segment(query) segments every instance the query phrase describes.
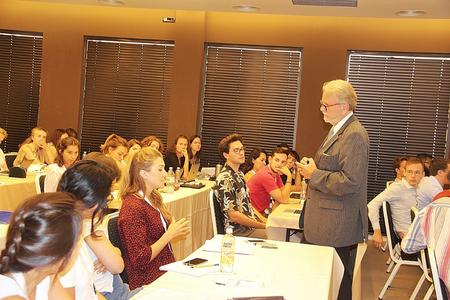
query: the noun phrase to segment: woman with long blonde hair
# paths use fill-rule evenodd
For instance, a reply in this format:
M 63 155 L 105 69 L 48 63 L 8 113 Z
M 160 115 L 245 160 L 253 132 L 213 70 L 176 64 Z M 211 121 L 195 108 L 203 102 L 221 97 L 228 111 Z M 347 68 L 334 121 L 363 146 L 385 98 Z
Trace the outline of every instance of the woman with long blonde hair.
M 144 147 L 132 157 L 125 169 L 120 195 L 124 201 L 119 216 L 118 223 L 121 240 L 125 250 L 124 257 L 125 267 L 129 277 L 129 284 L 132 289 L 151 283 L 164 273 L 158 267 L 175 261 L 170 244 L 174 238 L 186 235 L 189 231 L 188 222 L 184 219 L 176 220 L 172 217 L 164 204 L 161 196 L 157 190 L 164 186 L 166 174 L 162 153 L 150 147 Z

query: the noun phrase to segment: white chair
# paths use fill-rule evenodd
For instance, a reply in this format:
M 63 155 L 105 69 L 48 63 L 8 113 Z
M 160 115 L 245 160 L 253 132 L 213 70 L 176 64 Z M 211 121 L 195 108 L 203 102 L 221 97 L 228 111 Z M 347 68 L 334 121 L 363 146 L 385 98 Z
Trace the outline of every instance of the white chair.
M 389 204 L 385 201 L 383 204 L 383 213 L 386 230 L 387 240 L 387 244 L 391 260 L 393 261 L 395 265 L 391 273 L 379 295 L 377 299 L 383 299 L 384 295 L 394 279 L 399 270 L 402 265 L 419 266 L 419 261 L 414 261 L 404 260 L 400 257 L 396 257 L 393 244 L 393 239 L 395 234 L 393 231 L 393 223 Z
M 441 286 L 440 280 L 437 263 L 436 261 L 434 248 L 430 246 L 428 246 L 428 254 L 430 262 L 431 271 L 433 280 L 433 283 L 436 295 L 437 300 L 443 300 L 443 290 Z
M 45 185 L 45 180 L 46 174 L 44 173 L 37 173 L 35 179 L 35 186 L 37 194 L 44 193 Z

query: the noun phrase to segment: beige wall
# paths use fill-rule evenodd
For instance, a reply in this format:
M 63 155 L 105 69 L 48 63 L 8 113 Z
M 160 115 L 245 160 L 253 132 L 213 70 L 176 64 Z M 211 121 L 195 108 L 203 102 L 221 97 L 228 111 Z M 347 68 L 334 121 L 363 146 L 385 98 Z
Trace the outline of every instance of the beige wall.
M 347 50 L 404 51 L 439 53 L 450 53 L 450 20 L 407 20 L 327 17 L 306 17 L 225 13 L 215 13 L 162 10 L 131 9 L 127 8 L 44 3 L 14 0 L 0 1 L 0 29 L 44 32 L 41 94 L 39 116 L 39 125 L 51 130 L 60 127 L 71 127 L 78 128 L 82 82 L 83 42 L 85 35 L 174 40 L 176 44 L 175 51 L 173 83 L 169 116 L 169 141 L 179 133 L 193 134 L 197 129 L 204 42 L 303 47 L 301 89 L 297 135 L 297 147 L 301 155 L 312 155 L 326 133 L 327 127 L 322 121 L 318 105 L 321 94 L 321 86 L 324 81 L 345 77 Z M 167 16 L 177 17 L 176 24 L 165 24 L 160 21 Z

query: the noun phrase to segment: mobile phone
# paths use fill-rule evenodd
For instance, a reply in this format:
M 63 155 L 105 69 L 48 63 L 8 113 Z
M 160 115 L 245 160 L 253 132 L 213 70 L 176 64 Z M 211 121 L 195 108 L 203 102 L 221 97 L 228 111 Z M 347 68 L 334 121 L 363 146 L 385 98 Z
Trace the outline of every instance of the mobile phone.
M 292 192 L 289 197 L 293 199 L 299 199 L 301 198 L 301 194 L 296 192 Z
M 199 258 L 196 258 L 183 262 L 184 265 L 189 266 L 194 266 L 204 263 L 208 261 L 207 259 Z

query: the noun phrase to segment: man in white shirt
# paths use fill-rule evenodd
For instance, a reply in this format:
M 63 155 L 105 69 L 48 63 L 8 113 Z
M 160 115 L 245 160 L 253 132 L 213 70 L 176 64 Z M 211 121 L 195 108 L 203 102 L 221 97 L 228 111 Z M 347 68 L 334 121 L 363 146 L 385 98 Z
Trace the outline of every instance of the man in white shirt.
M 393 161 L 393 165 L 396 173 L 396 177 L 394 180 L 395 182 L 399 181 L 403 180 L 402 179 L 405 175 L 405 171 L 406 161 L 409 159 L 405 156 L 397 156 L 399 157 L 395 157 Z
M 394 230 L 399 238 L 402 239 L 408 230 L 411 223 L 411 217 L 410 213 L 411 207 L 415 206 L 416 202 L 416 188 L 424 175 L 424 168 L 422 162 L 416 158 L 409 158 L 406 164 L 405 178 L 388 186 L 385 190 L 375 197 L 368 205 L 368 213 L 374 232 L 372 240 L 373 244 L 376 248 L 381 249 L 384 243 L 382 238 L 379 221 L 379 210 L 383 202 L 387 201 L 391 207 Z
M 449 178 L 450 174 L 450 161 L 447 159 L 441 158 L 437 158 L 432 161 L 430 168 L 430 177 L 424 177 L 419 184 L 417 190 L 417 207 L 420 211 L 429 204 L 436 195 L 442 191 L 445 184 L 449 184 L 450 182 Z

